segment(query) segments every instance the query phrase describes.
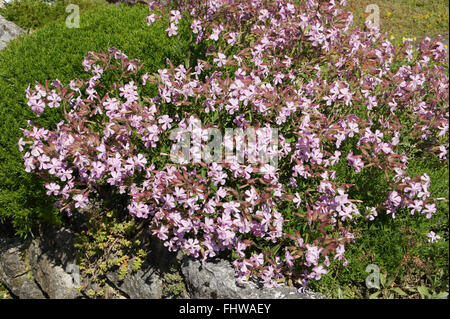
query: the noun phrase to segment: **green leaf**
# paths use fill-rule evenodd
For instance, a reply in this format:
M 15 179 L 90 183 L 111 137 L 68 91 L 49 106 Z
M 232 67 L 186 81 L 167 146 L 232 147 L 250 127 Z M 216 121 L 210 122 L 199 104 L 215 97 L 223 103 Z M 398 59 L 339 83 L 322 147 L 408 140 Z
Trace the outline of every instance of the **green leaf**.
M 388 288 L 391 287 L 395 280 L 396 279 L 392 277 L 390 278 L 389 279 L 386 284 L 387 289 Z
M 378 291 L 374 293 L 369 296 L 369 299 L 379 299 L 377 298 L 378 296 L 381 292 L 382 291 Z
M 417 290 L 420 294 L 422 298 L 423 299 L 431 297 L 429 293 L 427 288 L 424 286 L 421 286 L 417 287 Z
M 386 284 L 386 279 L 387 275 L 385 274 L 380 274 L 380 282 L 382 286 L 383 287 L 387 287 L 385 286 Z
M 407 295 L 404 291 L 397 287 L 393 288 L 392 287 L 392 291 L 396 292 L 397 294 L 401 296 L 405 296 Z
M 339 299 L 343 299 L 343 294 L 341 288 L 339 287 L 337 291 L 338 297 Z
M 432 296 L 434 300 L 435 299 L 447 299 L 449 294 L 450 293 L 444 292 L 440 292 L 442 293 L 435 294 Z

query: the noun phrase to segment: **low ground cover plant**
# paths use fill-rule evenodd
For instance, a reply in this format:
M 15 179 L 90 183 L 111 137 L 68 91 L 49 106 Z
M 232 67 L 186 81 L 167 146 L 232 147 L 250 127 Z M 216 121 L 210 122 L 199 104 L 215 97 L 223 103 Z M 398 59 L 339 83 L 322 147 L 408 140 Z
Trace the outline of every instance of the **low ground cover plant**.
M 380 27 L 382 32 L 387 32 L 390 38 L 395 42 L 402 42 L 402 40 L 408 38 L 418 42 L 427 36 L 434 37 L 440 35 L 444 35 L 448 36 L 449 32 L 448 26 L 449 22 L 449 2 L 444 0 L 400 0 L 396 1 L 382 0 L 375 1 L 365 0 L 348 0 L 348 8 L 354 15 L 355 24 L 362 27 L 369 13 L 366 12 L 367 5 L 375 4 L 379 7 L 380 21 Z
M 443 43 L 426 39 L 416 49 L 408 42 L 393 46 L 386 35 L 368 25 L 366 31 L 351 27 L 352 15 L 343 8 L 345 1 L 228 1 L 215 0 L 204 5 L 203 1 L 178 1 L 168 8 L 152 2 L 147 20 L 150 30 L 162 19 L 166 24 L 167 38 L 177 39 L 183 26 L 190 27 L 192 42 L 205 48 L 203 57 L 174 64 L 168 59 L 166 67 L 154 73 L 144 72 L 145 64 L 116 48 L 98 52 L 90 52 L 82 64 L 89 77 L 74 79 L 66 86 L 58 80 L 30 85 L 26 91 L 27 103 L 36 116 L 44 116 L 49 112 L 60 112 L 64 118 L 53 127 L 48 127 L 29 121 L 19 142 L 27 172 L 33 172 L 44 181 L 47 195 L 54 197 L 56 206 L 69 215 L 112 197 L 123 200 L 130 215 L 149 221 L 151 234 L 164 241 L 170 251 L 183 250 L 192 256 L 203 260 L 217 256 L 232 258 L 239 285 L 254 281 L 271 288 L 285 282 L 300 289 L 325 276 L 334 267 L 349 264 L 346 251 L 355 241 L 366 238 L 361 225 L 396 223 L 403 220 L 432 219 L 449 198 L 432 196 L 430 174 L 411 172 L 410 165 L 420 158 L 444 167 L 448 165 L 448 60 Z M 210 161 L 211 132 L 221 132 L 224 138 L 219 148 L 220 160 Z M 180 154 L 179 146 L 186 132 L 192 140 L 182 160 L 177 162 L 171 154 Z M 253 144 L 250 136 L 224 134 L 227 127 L 247 132 L 258 128 L 258 137 Z M 256 149 L 279 161 L 249 160 Z M 438 235 L 428 228 L 432 242 L 439 241 Z M 237 149 L 241 150 L 245 160 L 235 156 Z M 271 144 L 275 127 L 277 146 Z
M 35 0 L 15 0 L 5 4 L 5 8 L 0 8 L 0 14 L 9 21 L 13 22 L 25 30 L 34 30 L 49 24 L 53 24 L 59 19 L 66 19 L 67 15 L 66 9 L 68 5 L 76 5 L 78 8 L 81 14 L 88 10 L 95 10 L 107 5 L 107 0 L 59 0 L 55 1 Z

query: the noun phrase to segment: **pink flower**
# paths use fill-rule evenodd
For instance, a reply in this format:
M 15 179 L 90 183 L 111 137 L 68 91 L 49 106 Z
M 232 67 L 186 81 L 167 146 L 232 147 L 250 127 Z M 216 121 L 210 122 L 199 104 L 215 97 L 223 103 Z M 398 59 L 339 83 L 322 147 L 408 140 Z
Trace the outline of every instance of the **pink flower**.
M 294 260 L 295 260 L 294 258 L 288 250 L 286 250 L 285 253 L 285 258 L 286 262 L 289 267 L 293 267 L 294 265 Z
M 89 202 L 88 198 L 86 197 L 82 194 L 78 194 L 73 197 L 73 199 L 75 202 L 75 208 L 86 208 L 88 206 Z
M 56 158 L 52 158 L 50 162 L 50 163 L 47 164 L 47 169 L 50 174 L 55 175 L 56 175 L 60 168 L 62 163 L 58 160 Z
M 237 253 L 242 257 L 246 256 L 245 255 L 245 252 L 243 251 L 245 251 L 247 247 L 243 242 L 240 241 L 236 243 L 235 248 Z
M 439 148 L 440 152 L 439 157 L 441 159 L 446 159 L 447 157 L 446 158 L 447 152 L 446 147 L 443 145 L 442 144 Z
M 172 128 L 170 123 L 174 122 L 173 121 L 168 115 L 164 115 L 160 117 L 158 121 L 159 124 L 162 124 L 162 129 L 165 130 Z
M 347 157 L 348 163 L 348 165 L 353 167 L 354 168 L 356 172 L 360 172 L 364 165 L 363 161 L 361 160 L 361 156 L 354 156 L 352 151 L 351 150 Z
M 218 57 L 213 60 L 219 67 L 221 67 L 225 65 L 226 65 L 227 62 L 226 57 L 223 53 L 219 52 L 218 55 Z
M 339 99 L 344 99 L 346 107 L 352 104 L 351 102 L 352 98 L 352 94 L 349 89 L 348 87 L 343 87 L 345 88 L 341 88 L 339 92 Z
M 196 19 L 194 19 L 192 24 L 191 25 L 192 32 L 195 34 L 198 34 L 202 29 L 200 20 Z
M 56 174 L 60 179 L 62 181 L 66 181 L 72 179 L 72 175 L 73 171 L 72 169 L 66 169 L 68 170 L 62 169 Z
M 284 74 L 279 72 L 280 73 L 276 73 L 274 76 L 274 85 L 277 85 L 282 83 L 282 79 L 284 78 Z
M 345 250 L 345 246 L 342 244 L 340 244 L 336 249 L 336 255 L 335 253 L 334 259 L 336 259 L 341 260 L 344 256 Z
M 106 169 L 106 167 L 102 162 L 98 161 L 94 161 L 93 163 L 92 161 L 92 168 L 91 173 L 94 178 L 99 179 L 102 177 Z
M 181 14 L 179 10 L 171 10 L 170 17 L 170 21 L 176 23 L 174 24 L 178 24 L 180 19 L 181 19 Z
M 367 107 L 370 111 L 371 110 L 378 105 L 376 97 L 372 96 L 369 96 L 367 102 Z
M 249 190 L 246 190 L 245 193 L 246 197 L 246 201 L 250 203 L 251 205 L 255 205 L 255 203 L 258 198 L 258 194 L 253 187 Z
M 238 34 L 235 32 L 231 32 L 228 34 L 229 38 L 227 39 L 227 43 L 232 46 L 236 43 Z
M 168 227 L 165 225 L 161 225 L 161 227 L 157 229 L 153 230 L 152 231 L 153 235 L 156 235 L 159 239 L 163 240 L 167 240 L 168 238 Z
M 295 194 L 295 198 L 293 200 L 294 204 L 296 204 L 296 206 L 298 209 L 302 201 L 299 194 L 298 193 L 297 191 Z
M 421 212 L 423 208 L 423 201 L 419 200 L 414 200 L 413 203 L 408 205 L 408 209 L 409 207 L 411 210 L 410 212 L 412 216 L 416 212 Z
M 429 242 L 432 243 L 439 241 L 441 238 L 440 236 L 436 234 L 432 231 L 430 231 L 427 235 L 428 238 L 429 236 Z
M 232 201 L 233 202 L 229 202 L 223 203 L 223 207 L 225 211 L 225 213 L 235 213 L 239 212 L 238 206 L 239 207 L 240 207 L 240 203 Z
M 61 97 L 60 96 L 55 93 L 57 92 L 52 92 L 52 94 L 47 97 L 48 102 L 49 100 L 48 106 L 51 108 L 55 108 L 60 106 Z
M 366 207 L 366 210 L 368 213 L 366 217 L 368 220 L 373 221 L 378 214 L 375 207 L 370 207 L 372 208 Z
M 275 175 L 277 169 L 273 166 L 269 164 L 264 164 L 261 168 L 260 166 L 260 171 L 263 175 L 264 173 L 264 178 L 268 179 L 272 179 Z
M 425 209 L 422 210 L 423 215 L 424 214 L 428 214 L 426 216 L 429 220 L 436 211 L 436 206 L 433 202 L 432 204 L 425 204 Z
M 314 276 L 315 280 L 320 280 L 322 276 L 322 275 L 327 274 L 327 270 L 321 265 L 320 265 L 313 268 Z
M 147 160 L 143 155 L 139 153 L 137 156 L 133 157 L 134 165 L 140 170 L 145 169 L 145 165 L 147 164 Z
M 264 264 L 264 256 L 261 252 L 260 254 L 253 254 L 250 258 L 251 261 L 256 267 L 261 266 Z
M 59 185 L 54 183 L 49 183 L 51 184 L 46 184 L 45 187 L 49 190 L 45 193 L 48 195 L 52 195 L 52 194 L 56 196 L 59 195 L 60 186 Z
M 134 81 L 132 81 L 128 83 L 124 85 L 125 86 L 119 89 L 121 91 L 120 96 L 121 96 L 127 99 L 127 102 L 130 103 L 134 102 L 138 100 L 137 86 L 134 83 Z
M 143 85 L 145 86 L 149 77 L 149 75 L 150 74 L 146 73 L 141 77 L 142 81 L 142 85 Z
M 314 246 L 306 245 L 307 250 L 305 255 L 306 263 L 304 263 L 308 266 L 315 265 L 317 265 L 320 257 L 320 253 L 323 249 L 324 248 L 319 248 L 316 246 Z
M 156 19 L 156 15 L 153 13 L 152 13 L 148 16 L 147 16 L 146 20 L 149 27 Z
M 190 255 L 196 258 L 198 257 L 200 249 L 199 241 L 197 239 L 193 239 L 191 238 L 187 240 L 184 245 L 184 248 L 189 251 Z
M 147 218 L 150 212 L 149 206 L 141 202 L 138 202 L 132 201 L 132 203 L 127 207 L 130 214 L 135 216 L 139 218 Z
M 220 34 L 222 30 L 222 26 L 218 27 L 220 28 L 213 28 L 213 31 L 209 38 L 211 40 L 218 41 L 219 35 Z
M 102 67 L 96 64 L 94 64 L 92 69 L 91 72 L 95 75 L 99 77 L 99 76 L 104 73 L 102 72 L 104 71 Z
M 170 37 L 174 35 L 177 35 L 178 26 L 176 25 L 172 22 L 170 25 L 170 27 L 165 30 L 168 31 L 168 36 Z
M 234 114 L 238 109 L 239 111 L 239 100 L 235 98 L 231 98 L 227 101 L 230 103 L 226 105 L 225 108 L 230 114 Z
M 217 199 L 220 200 L 221 198 L 225 198 L 227 196 L 227 192 L 223 187 L 219 187 L 219 188 L 216 193 Z
M 394 207 L 398 207 L 400 206 L 402 202 L 402 198 L 401 197 L 397 191 L 392 191 L 389 196 L 389 199 L 391 203 L 392 203 Z
M 174 194 L 177 199 L 185 199 L 186 195 L 186 193 L 184 189 L 176 186 L 175 189 L 175 194 Z
M 21 137 L 18 142 L 18 147 L 20 152 L 23 152 L 23 146 L 27 145 L 26 144 L 23 139 L 22 137 Z

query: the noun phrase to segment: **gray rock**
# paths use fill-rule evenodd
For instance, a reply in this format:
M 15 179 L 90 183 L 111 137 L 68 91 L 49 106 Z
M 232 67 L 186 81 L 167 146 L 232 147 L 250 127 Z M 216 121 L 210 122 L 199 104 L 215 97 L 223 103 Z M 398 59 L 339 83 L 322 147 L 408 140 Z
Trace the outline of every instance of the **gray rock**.
M 119 280 L 118 269 L 109 272 L 105 275 L 112 285 L 114 287 L 131 299 L 159 299 L 162 297 L 163 285 L 163 281 L 155 269 L 151 267 L 148 263 L 144 263 L 142 267 L 137 271 L 131 271 L 130 266 L 129 267 L 129 272 L 123 280 Z M 132 265 L 132 260 L 128 265 Z
M 105 283 L 103 288 L 105 295 L 104 293 L 104 298 L 107 299 L 127 299 L 119 290 L 113 287 L 107 283 Z
M 19 295 L 18 295 L 20 299 L 45 299 L 46 297 L 35 281 L 32 279 L 26 278 L 23 283 L 20 290 Z
M 24 260 L 23 256 L 26 251 L 25 245 L 20 241 L 16 239 L 4 238 L 0 238 L 0 280 L 10 290 L 12 294 L 22 299 L 45 299 L 45 296 L 33 278 L 30 265 Z
M 183 262 L 181 270 L 185 278 L 186 284 L 192 297 L 196 299 L 209 299 L 213 298 L 222 299 L 323 299 L 321 295 L 307 291 L 304 293 L 298 293 L 297 289 L 284 286 L 277 288 L 268 289 L 264 288 L 259 288 L 255 283 L 250 283 L 244 287 L 238 286 L 235 281 L 235 272 L 230 262 L 224 260 L 206 261 L 203 266 L 200 261 L 189 258 L 185 258 Z
M 9 21 L 7 21 L 4 17 L 0 15 L 0 50 L 6 47 L 9 41 L 10 41 L 25 33 L 25 31 L 13 23 Z
M 222 259 L 207 261 L 203 264 L 199 261 L 180 254 L 169 253 L 162 243 L 156 240 L 149 240 L 145 249 L 150 253 L 149 257 L 138 271 L 132 271 L 133 259 L 128 263 L 129 271 L 126 277 L 120 280 L 118 266 L 106 272 L 107 282 L 104 288 L 105 298 L 112 299 L 159 299 L 167 296 L 167 289 L 170 284 L 164 274 L 173 270 L 177 271 L 181 259 L 181 272 L 187 292 L 183 293 L 182 298 L 209 299 L 213 298 L 226 299 L 319 299 L 324 297 L 313 292 L 298 293 L 297 289 L 285 286 L 269 289 L 261 288 L 252 282 L 242 287 L 236 284 L 235 272 L 230 262 Z M 77 287 L 80 283 L 79 273 L 76 264 L 76 252 L 74 246 L 74 234 L 69 230 L 64 228 L 56 231 L 51 229 L 42 230 L 35 239 L 27 241 L 16 239 L 0 238 L 0 281 L 10 290 L 12 294 L 20 298 L 32 298 L 71 299 L 84 297 Z
M 33 275 L 40 287 L 51 299 L 72 299 L 81 297 L 82 295 L 79 291 L 72 274 L 65 270 L 70 269 L 69 265 L 75 265 L 75 252 L 73 246 L 73 234 L 65 228 L 55 232 L 47 231 L 41 236 L 33 240 L 28 250 L 29 256 L 29 261 L 32 269 Z

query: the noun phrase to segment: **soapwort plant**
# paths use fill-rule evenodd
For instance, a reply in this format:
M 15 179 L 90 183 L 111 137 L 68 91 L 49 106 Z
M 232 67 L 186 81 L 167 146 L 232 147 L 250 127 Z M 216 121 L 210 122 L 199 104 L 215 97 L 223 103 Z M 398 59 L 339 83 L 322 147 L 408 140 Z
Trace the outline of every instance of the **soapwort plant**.
M 445 199 L 431 197 L 429 175 L 411 176 L 407 173 L 409 159 L 417 155 L 438 158 L 444 165 L 448 160 L 448 59 L 442 43 L 424 39 L 416 50 L 408 41 L 397 47 L 369 23 L 366 30 L 352 28 L 352 14 L 345 10 L 345 1 L 231 0 L 182 0 L 171 3 L 152 1 L 147 22 L 150 28 L 156 19 L 167 19 L 167 37 L 176 37 L 179 23 L 186 20 L 191 26 L 193 45 L 206 49 L 192 65 L 174 65 L 167 60 L 167 67 L 154 74 L 145 73 L 145 65 L 115 48 L 100 53 L 90 52 L 82 64 L 91 77 L 86 81 L 75 79 L 66 86 L 58 81 L 30 86 L 26 93 L 29 107 L 39 116 L 50 108 L 60 109 L 64 118 L 55 128 L 44 128 L 30 120 L 19 143 L 27 172 L 32 172 L 42 177 L 49 196 L 54 196 L 58 207 L 69 215 L 88 209 L 93 202 L 123 195 L 129 214 L 149 222 L 150 233 L 160 239 L 170 251 L 183 250 L 194 258 L 206 259 L 225 255 L 232 259 L 238 283 L 244 285 L 251 280 L 271 288 L 288 281 L 301 288 L 313 280 L 320 280 L 332 262 L 347 263 L 345 249 L 354 239 L 351 228 L 363 221 L 371 221 L 384 214 L 395 218 L 422 214 L 430 219 L 436 212 L 436 201 Z M 381 195 L 363 201 L 351 197 L 356 185 L 336 168 L 343 165 L 357 175 L 377 171 L 384 175 L 386 186 Z M 195 154 L 208 154 L 213 131 L 222 133 L 222 142 L 217 144 L 220 160 L 209 161 Z M 263 151 L 277 161 L 275 166 L 261 159 L 248 161 L 254 151 Z M 148 97 L 141 93 L 146 86 L 155 86 L 157 94 Z M 178 148 L 187 134 L 187 153 Z M 252 144 L 248 130 L 256 131 L 257 139 Z M 244 134 L 225 134 L 226 129 L 241 130 Z M 182 154 L 182 161 L 173 161 L 173 155 Z M 277 144 L 270 142 L 275 128 Z

